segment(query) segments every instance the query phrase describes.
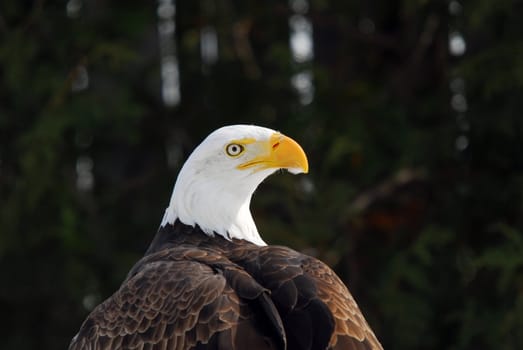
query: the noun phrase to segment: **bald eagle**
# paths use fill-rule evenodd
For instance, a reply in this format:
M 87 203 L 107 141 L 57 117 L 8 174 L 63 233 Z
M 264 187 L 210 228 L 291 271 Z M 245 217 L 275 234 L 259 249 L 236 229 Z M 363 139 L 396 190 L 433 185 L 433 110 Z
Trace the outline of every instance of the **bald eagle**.
M 249 125 L 234 125 L 221 128 L 213 132 L 194 150 L 180 171 L 167 209 L 158 231 L 143 258 L 136 263 L 118 290 L 91 312 L 70 344 L 69 349 L 216 349 L 224 350 L 293 349 L 383 349 L 347 288 L 330 268 L 319 260 L 286 247 L 267 245 L 259 234 L 249 208 L 252 194 L 263 180 L 278 169 L 285 169 L 294 174 L 308 173 L 308 161 L 302 148 L 293 139 L 271 129 Z

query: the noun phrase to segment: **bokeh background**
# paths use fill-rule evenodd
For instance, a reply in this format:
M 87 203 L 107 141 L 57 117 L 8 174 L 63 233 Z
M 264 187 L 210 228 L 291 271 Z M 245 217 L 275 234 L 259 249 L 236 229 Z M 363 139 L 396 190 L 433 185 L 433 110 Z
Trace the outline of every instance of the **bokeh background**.
M 268 179 L 256 193 L 251 207 L 262 235 L 270 243 L 287 245 L 318 257 L 330 264 L 349 286 L 386 349 L 523 349 L 523 20 L 523 2 L 514 0 L 441 1 L 437 0 L 309 0 L 273 1 L 196 0 L 192 1 L 30 0 L 3 0 L 0 7 L 0 349 L 65 349 L 91 308 L 115 291 L 134 262 L 143 255 L 159 224 L 179 168 L 192 149 L 213 129 L 232 123 L 254 123 L 279 130 L 298 140 L 309 155 L 310 175 L 279 174 Z

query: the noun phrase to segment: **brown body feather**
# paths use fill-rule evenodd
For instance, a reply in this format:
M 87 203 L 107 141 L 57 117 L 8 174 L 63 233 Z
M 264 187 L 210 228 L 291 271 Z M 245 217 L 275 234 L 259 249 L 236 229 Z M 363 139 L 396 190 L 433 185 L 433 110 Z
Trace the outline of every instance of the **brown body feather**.
M 70 345 L 70 350 L 83 349 L 103 350 L 108 349 L 239 349 L 256 350 L 261 349 L 316 350 L 362 349 L 373 350 L 382 348 L 348 290 L 331 269 L 320 261 L 285 247 L 275 246 L 260 247 L 248 242 L 207 236 L 198 229 L 177 222 L 160 229 L 145 256 L 135 265 L 118 291 L 93 310 Z

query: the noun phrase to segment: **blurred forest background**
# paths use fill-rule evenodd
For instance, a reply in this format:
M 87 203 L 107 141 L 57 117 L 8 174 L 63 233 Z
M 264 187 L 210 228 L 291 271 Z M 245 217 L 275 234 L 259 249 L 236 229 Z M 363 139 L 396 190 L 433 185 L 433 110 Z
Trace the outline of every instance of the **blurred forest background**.
M 268 179 L 256 192 L 252 209 L 263 237 L 272 244 L 285 244 L 328 261 L 350 287 L 368 320 L 387 349 L 523 349 L 523 7 L 522 0 L 460 1 L 422 0 L 363 1 L 339 0 L 244 1 L 222 0 L 177 1 L 175 10 L 172 0 L 149 1 L 73 0 L 7 0 L 0 3 L 0 310 L 1 349 L 65 349 L 91 308 L 116 290 L 133 263 L 143 255 L 159 224 L 179 168 L 192 150 L 211 130 L 230 123 L 253 123 L 277 129 L 298 140 L 309 155 L 310 173 L 304 177 L 279 174 Z

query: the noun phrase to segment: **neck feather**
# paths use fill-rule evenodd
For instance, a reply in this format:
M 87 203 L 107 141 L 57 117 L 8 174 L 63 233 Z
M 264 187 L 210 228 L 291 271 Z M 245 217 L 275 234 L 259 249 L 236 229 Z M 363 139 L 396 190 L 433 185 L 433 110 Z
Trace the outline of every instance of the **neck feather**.
M 198 181 L 198 176 L 188 177 L 179 176 L 174 189 L 169 206 L 166 210 L 161 226 L 174 223 L 177 219 L 187 225 L 193 226 L 198 225 L 208 236 L 219 235 L 229 240 L 234 238 L 242 239 L 261 246 L 266 245 L 259 234 L 250 211 L 250 201 L 254 191 L 247 188 L 239 188 L 226 179 L 218 179 L 218 181 Z

